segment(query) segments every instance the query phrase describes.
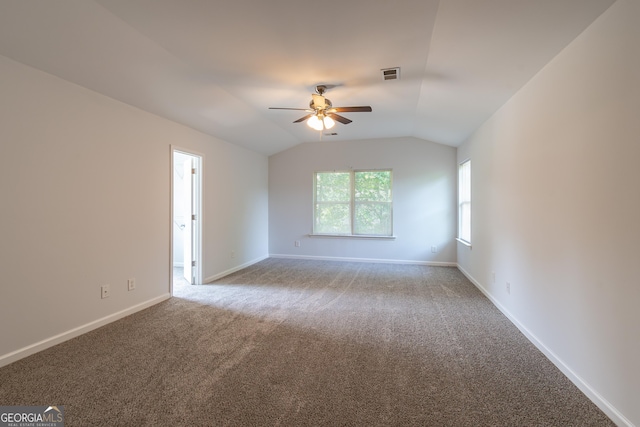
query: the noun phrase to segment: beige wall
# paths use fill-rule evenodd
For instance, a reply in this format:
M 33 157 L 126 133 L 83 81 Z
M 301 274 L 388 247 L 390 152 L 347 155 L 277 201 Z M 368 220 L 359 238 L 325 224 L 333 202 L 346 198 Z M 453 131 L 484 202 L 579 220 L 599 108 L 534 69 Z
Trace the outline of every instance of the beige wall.
M 458 263 L 550 358 L 617 422 L 640 425 L 640 370 L 637 365 L 640 358 L 640 282 L 636 267 L 640 234 L 640 169 L 637 162 L 640 157 L 640 3 L 634 0 L 619 0 L 563 51 L 483 126 L 459 150 L 457 159 L 472 158 L 472 249 L 458 245 Z M 506 290 L 507 281 L 512 285 L 510 295 Z
M 267 179 L 268 161 L 266 157 L 210 137 L 0 56 L 0 193 L 2 200 L 0 227 L 0 365 L 168 297 L 170 274 L 170 145 L 174 144 L 200 152 L 205 156 L 203 277 L 212 276 L 268 255 Z M 112 297 L 100 299 L 100 286 L 109 283 Z M 137 288 L 132 293 L 126 290 L 127 278 L 136 278 Z M 236 258 L 229 257 L 230 250 L 235 250 Z
M 455 264 L 456 201 L 455 196 L 457 173 L 454 148 L 414 138 L 394 138 L 357 141 L 330 142 L 324 141 L 300 145 L 269 157 L 269 254 L 300 257 L 376 260 L 396 262 L 401 261 Z M 378 240 L 343 238 L 307 237 L 312 231 L 313 185 L 313 173 L 317 171 L 346 170 L 352 169 L 393 169 L 393 228 L 396 240 Z M 297 239 L 301 242 L 300 248 L 293 245 Z M 437 253 L 430 252 L 432 245 L 437 247 Z

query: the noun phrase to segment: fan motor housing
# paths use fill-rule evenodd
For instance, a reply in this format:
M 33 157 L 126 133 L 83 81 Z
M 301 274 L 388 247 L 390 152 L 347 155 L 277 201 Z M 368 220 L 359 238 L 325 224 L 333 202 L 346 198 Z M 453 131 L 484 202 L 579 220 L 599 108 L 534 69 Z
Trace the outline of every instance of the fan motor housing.
M 325 104 L 325 108 L 322 109 L 327 109 L 332 108 L 332 104 L 330 100 L 328 98 L 324 98 Z M 316 107 L 314 102 L 312 98 L 309 105 L 311 107 L 309 108 L 316 110 L 321 109 L 318 107 Z

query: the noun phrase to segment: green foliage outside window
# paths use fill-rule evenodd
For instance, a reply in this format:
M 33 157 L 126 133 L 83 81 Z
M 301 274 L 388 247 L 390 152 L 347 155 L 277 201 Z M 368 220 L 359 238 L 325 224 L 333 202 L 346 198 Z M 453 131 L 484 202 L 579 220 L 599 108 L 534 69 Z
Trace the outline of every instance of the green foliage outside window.
M 315 176 L 314 233 L 320 234 L 363 235 L 377 235 L 388 236 L 392 235 L 392 174 L 390 170 L 373 170 L 369 171 L 337 172 L 317 172 Z

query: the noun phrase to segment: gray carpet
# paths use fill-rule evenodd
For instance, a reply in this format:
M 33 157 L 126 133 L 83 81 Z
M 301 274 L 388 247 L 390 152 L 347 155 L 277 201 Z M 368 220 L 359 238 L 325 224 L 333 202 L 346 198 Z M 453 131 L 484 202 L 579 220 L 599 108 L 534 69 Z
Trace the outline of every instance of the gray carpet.
M 206 286 L 177 285 L 172 299 L 0 369 L 0 405 L 64 405 L 67 426 L 303 426 L 312 425 L 353 426 L 399 425 L 442 426 L 609 426 L 614 424 L 546 359 L 457 269 L 425 266 L 268 259 Z

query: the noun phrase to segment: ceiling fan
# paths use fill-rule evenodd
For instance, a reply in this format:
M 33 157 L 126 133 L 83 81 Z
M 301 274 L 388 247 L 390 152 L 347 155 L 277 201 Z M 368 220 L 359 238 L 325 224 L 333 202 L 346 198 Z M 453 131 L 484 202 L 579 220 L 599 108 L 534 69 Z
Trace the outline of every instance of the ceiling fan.
M 301 108 L 291 108 L 271 107 L 268 109 L 293 110 L 305 111 L 309 113 L 292 123 L 299 123 L 307 120 L 307 125 L 316 130 L 321 131 L 324 129 L 330 129 L 335 125 L 335 121 L 339 122 L 343 124 L 348 124 L 353 121 L 336 113 L 351 112 L 371 112 L 372 108 L 368 106 L 340 107 L 333 107 L 331 101 L 323 96 L 327 89 L 327 85 L 316 85 L 316 94 L 312 94 L 312 99 L 307 109 Z

